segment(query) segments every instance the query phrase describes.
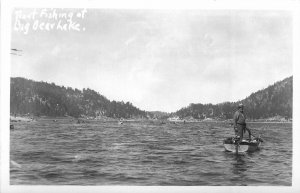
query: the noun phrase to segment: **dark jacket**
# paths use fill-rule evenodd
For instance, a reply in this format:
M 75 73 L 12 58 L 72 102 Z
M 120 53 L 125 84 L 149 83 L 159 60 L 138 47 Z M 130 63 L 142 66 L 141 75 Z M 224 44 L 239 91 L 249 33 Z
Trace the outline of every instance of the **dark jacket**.
M 234 126 L 234 127 L 238 127 L 236 126 L 238 125 L 246 126 L 246 116 L 241 112 L 240 111 L 236 111 L 233 118 Z

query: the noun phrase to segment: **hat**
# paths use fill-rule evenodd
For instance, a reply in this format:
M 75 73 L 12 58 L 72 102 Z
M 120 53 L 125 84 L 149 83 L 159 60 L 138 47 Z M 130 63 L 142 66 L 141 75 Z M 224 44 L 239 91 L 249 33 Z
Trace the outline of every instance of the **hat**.
M 241 102 L 238 106 L 238 108 L 243 108 L 244 106 Z

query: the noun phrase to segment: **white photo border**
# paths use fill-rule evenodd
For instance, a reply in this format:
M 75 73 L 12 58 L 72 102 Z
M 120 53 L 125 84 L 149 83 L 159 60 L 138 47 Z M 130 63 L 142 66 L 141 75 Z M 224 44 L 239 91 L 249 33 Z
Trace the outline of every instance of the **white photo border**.
M 1 127 L 1 188 L 0 192 L 29 192 L 34 193 L 43 191 L 44 193 L 61 192 L 129 192 L 164 192 L 168 191 L 177 192 L 197 192 L 201 191 L 210 192 L 258 192 L 300 192 L 300 187 L 299 183 L 300 179 L 299 173 L 300 169 L 300 154 L 299 156 L 300 141 L 296 139 L 300 138 L 299 125 L 299 120 L 300 114 L 299 109 L 300 89 L 299 84 L 300 78 L 298 73 L 300 62 L 299 56 L 300 36 L 300 18 L 300 1 L 267 1 L 263 0 L 257 1 L 222 1 L 212 0 L 208 1 L 184 0 L 147 0 L 122 0 L 99 1 L 93 0 L 86 1 L 64 0 L 45 1 L 37 0 L 23 0 L 13 1 L 5 0 L 1 2 L 1 69 L 0 74 L 1 92 L 1 101 L 0 105 L 1 109 L 1 115 L 0 119 Z M 252 186 L 248 187 L 230 186 L 139 186 L 46 186 L 32 186 L 10 185 L 9 180 L 9 131 L 8 127 L 9 123 L 10 70 L 10 66 L 11 22 L 12 10 L 17 7 L 32 8 L 94 8 L 101 9 L 105 8 L 116 9 L 188 9 L 211 10 L 224 10 L 228 9 L 241 10 L 285 10 L 293 12 L 293 107 L 293 161 L 292 186 L 283 187 L 265 186 Z

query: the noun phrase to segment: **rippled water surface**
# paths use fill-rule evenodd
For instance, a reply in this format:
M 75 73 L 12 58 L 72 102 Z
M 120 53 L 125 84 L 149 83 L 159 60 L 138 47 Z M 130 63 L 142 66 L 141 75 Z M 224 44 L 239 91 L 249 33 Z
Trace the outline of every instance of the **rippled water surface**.
M 14 123 L 15 129 L 11 130 L 10 177 L 10 184 L 47 185 L 171 185 L 214 186 L 259 185 L 290 186 L 292 179 L 292 123 L 248 123 L 249 127 L 253 129 L 255 135 L 261 134 L 264 140 L 260 150 L 251 154 L 237 155 L 225 151 L 222 142 L 223 138 L 230 137 L 233 133 L 232 127 L 225 123 L 219 122 L 180 123 L 174 124 L 170 123 L 162 124 L 158 122 L 125 122 L 121 125 L 116 122 L 88 121 L 88 123 L 78 124 L 67 119 L 59 119 L 56 123 L 49 119 L 41 119 L 34 122 L 22 122 Z

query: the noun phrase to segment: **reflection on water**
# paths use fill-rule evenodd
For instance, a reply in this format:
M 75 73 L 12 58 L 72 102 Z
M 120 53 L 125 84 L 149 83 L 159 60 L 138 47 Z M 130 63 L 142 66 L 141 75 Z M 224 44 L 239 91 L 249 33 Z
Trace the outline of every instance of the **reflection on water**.
M 246 156 L 242 155 L 237 155 L 233 156 L 235 157 L 234 161 L 236 161 L 231 164 L 233 165 L 232 172 L 234 174 L 238 174 L 240 175 L 247 171 L 247 167 L 248 167 L 245 160 L 244 160 L 245 158 L 244 157 Z
M 190 186 L 251 185 L 291 185 L 292 171 L 292 124 L 249 124 L 255 134 L 262 134 L 265 140 L 260 151 L 249 154 L 236 155 L 225 151 L 222 143 L 223 139 L 233 134 L 232 128 L 224 123 L 197 123 L 175 124 L 160 124 L 153 122 L 125 122 L 121 125 L 116 122 L 107 122 L 93 121 L 83 124 L 75 124 L 67 120 L 59 120 L 54 123 L 50 120 L 45 119 L 27 123 L 15 123 L 15 130 L 11 132 L 11 167 L 10 174 L 11 184 L 52 185 L 182 185 Z

